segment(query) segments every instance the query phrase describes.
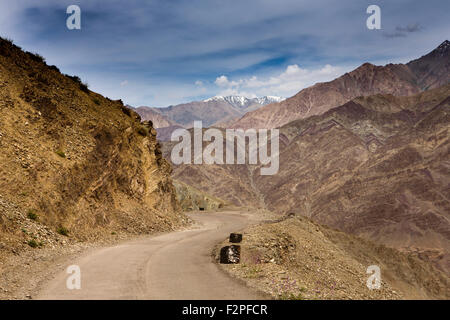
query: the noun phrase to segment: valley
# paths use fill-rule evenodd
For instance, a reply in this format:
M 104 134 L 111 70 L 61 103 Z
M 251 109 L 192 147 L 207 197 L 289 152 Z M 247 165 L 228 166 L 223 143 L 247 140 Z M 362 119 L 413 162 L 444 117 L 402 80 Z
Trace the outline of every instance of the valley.
M 214 97 L 164 108 L 133 107 L 93 92 L 79 77 L 64 74 L 55 66 L 49 66 L 42 56 L 21 49 L 10 40 L 0 38 L 0 275 L 0 299 L 385 299 L 449 299 L 450 251 L 449 155 L 450 91 L 450 43 L 445 41 L 429 53 L 408 63 L 379 66 L 367 63 L 334 80 L 315 84 L 286 99 L 275 96 L 251 98 L 235 95 Z M 233 156 L 249 159 L 252 147 L 245 137 L 234 144 L 234 137 L 227 137 L 227 130 L 277 129 L 277 141 L 261 142 L 261 130 L 254 139 L 266 148 L 267 162 L 228 162 Z M 231 232 L 243 232 L 241 264 L 218 264 L 218 252 Z M 67 290 L 67 265 L 79 265 L 83 275 L 82 290 Z M 369 290 L 366 284 L 367 266 L 379 265 L 383 276 L 381 290 Z M 184 129 L 189 141 L 182 148 L 169 138 L 175 129 Z M 173 150 L 183 151 L 188 161 L 171 161 Z M 216 144 L 205 161 L 203 151 L 210 143 Z M 267 175 L 263 173 L 267 166 L 276 165 L 276 170 Z M 202 121 L 205 128 L 193 128 L 194 121 Z
M 310 106 L 315 115 L 292 121 L 280 127 L 280 171 L 272 176 L 254 175 L 260 167 L 248 164 L 232 166 L 214 164 L 208 165 L 175 165 L 173 177 L 235 205 L 267 209 L 280 214 L 296 213 L 309 218 L 316 222 L 414 255 L 433 264 L 448 275 L 450 268 L 449 252 L 450 248 L 449 187 L 449 95 L 448 72 L 443 71 L 449 69 L 449 48 L 446 41 L 429 54 L 409 64 L 409 66 L 430 66 L 430 71 L 421 73 L 435 80 L 425 80 L 435 84 L 423 91 L 417 87 L 406 85 L 409 89 L 392 94 L 396 87 L 383 82 L 383 77 L 377 78 L 380 72 L 391 72 L 394 66 L 376 67 L 374 86 L 365 88 L 364 95 L 350 100 L 334 108 L 322 109 Z M 174 142 L 163 142 L 163 155 L 169 159 Z M 259 108 L 269 110 L 273 114 L 293 97 L 276 105 Z M 365 65 L 355 71 L 361 77 L 367 77 L 366 71 L 374 68 Z M 387 86 L 385 92 L 380 92 L 380 86 Z M 320 85 L 324 88 L 343 79 L 336 82 Z M 346 90 L 352 94 L 353 90 L 345 86 Z M 363 87 L 359 87 L 356 94 L 360 94 Z M 290 119 L 296 119 L 298 115 L 292 114 Z M 379 93 L 370 95 L 374 90 Z

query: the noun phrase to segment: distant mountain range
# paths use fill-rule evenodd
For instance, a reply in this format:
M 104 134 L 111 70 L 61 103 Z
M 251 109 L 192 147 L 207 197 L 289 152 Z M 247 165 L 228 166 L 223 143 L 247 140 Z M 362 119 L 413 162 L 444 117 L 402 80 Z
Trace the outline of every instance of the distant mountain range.
M 164 128 L 166 133 L 171 133 L 170 127 L 192 127 L 194 120 L 202 120 L 205 127 L 210 126 L 237 128 L 273 128 L 282 126 L 292 121 L 320 114 L 360 96 L 366 96 L 380 93 L 401 96 L 417 94 L 423 91 L 439 87 L 449 82 L 450 76 L 450 42 L 446 40 L 430 53 L 406 64 L 389 64 L 385 66 L 377 66 L 367 62 L 356 69 L 332 81 L 316 84 L 302 90 L 291 98 L 286 99 L 274 96 L 267 96 L 259 98 L 248 98 L 240 96 L 217 96 L 201 101 L 197 101 L 164 108 L 138 107 L 136 110 L 144 120 L 152 120 L 156 128 Z M 158 138 L 167 139 L 168 135 Z
M 163 108 L 158 108 L 143 106 L 134 109 L 141 115 L 143 120 L 149 120 L 153 121 L 154 126 L 159 129 L 171 127 L 192 127 L 195 120 L 202 120 L 205 127 L 210 126 L 222 126 L 228 122 L 235 121 L 248 112 L 255 110 L 267 104 L 281 102 L 284 98 L 273 96 L 266 96 L 258 98 L 248 98 L 241 96 L 217 96 L 201 101 L 196 101 Z
M 204 102 L 217 101 L 226 102 L 237 108 L 245 109 L 251 106 L 258 105 L 263 106 L 272 103 L 280 102 L 286 99 L 280 97 L 274 96 L 266 96 L 259 98 L 248 98 L 241 96 L 216 96 L 202 101 Z
M 368 63 L 362 65 L 353 71 L 329 82 L 319 83 L 302 90 L 294 96 L 279 103 L 270 104 L 246 114 L 239 120 L 231 124 L 232 128 L 271 128 L 279 127 L 292 121 L 324 113 L 329 110 L 359 96 L 365 96 L 377 94 L 392 94 L 398 96 L 410 95 L 441 86 L 449 82 L 450 78 L 450 42 L 446 40 L 429 54 L 405 64 L 389 64 L 385 66 L 378 66 Z

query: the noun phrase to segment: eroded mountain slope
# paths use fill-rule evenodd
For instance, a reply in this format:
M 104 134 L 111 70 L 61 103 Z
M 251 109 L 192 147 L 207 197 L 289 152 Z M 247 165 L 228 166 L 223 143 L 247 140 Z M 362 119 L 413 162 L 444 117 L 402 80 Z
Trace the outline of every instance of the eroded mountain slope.
M 337 229 L 364 237 L 386 245 L 413 252 L 449 273 L 450 267 L 449 166 L 449 117 L 450 85 L 438 88 L 414 96 L 398 97 L 391 95 L 377 95 L 358 98 L 322 114 L 290 123 L 280 129 L 280 168 L 277 174 L 270 176 L 260 176 L 258 167 L 246 165 L 182 165 L 174 167 L 174 177 L 233 204 L 264 208 L 281 213 L 295 212 Z M 166 149 L 164 153 L 170 156 L 170 151 Z
M 232 125 L 233 128 L 276 128 L 295 120 L 321 114 L 333 108 L 343 104 L 357 97 L 378 94 L 389 94 L 400 96 L 416 94 L 424 90 L 433 89 L 450 82 L 450 41 L 444 41 L 441 45 L 428 54 L 407 64 L 389 64 L 385 66 L 377 66 L 367 63 L 352 71 L 330 82 L 318 83 L 301 91 L 292 97 L 278 103 L 268 105 L 246 114 Z
M 49 67 L 39 55 L 24 52 L 7 40 L 0 39 L 0 248 L 6 252 L 21 250 L 33 245 L 45 246 L 51 242 L 58 242 L 63 235 L 75 239 L 96 239 L 112 232 L 143 233 L 160 230 L 170 230 L 183 222 L 170 176 L 171 168 L 168 162 L 162 158 L 160 148 L 155 136 L 157 132 L 151 127 L 142 125 L 137 114 L 124 107 L 121 101 L 113 101 L 89 90 L 78 78 L 62 75 L 56 67 Z

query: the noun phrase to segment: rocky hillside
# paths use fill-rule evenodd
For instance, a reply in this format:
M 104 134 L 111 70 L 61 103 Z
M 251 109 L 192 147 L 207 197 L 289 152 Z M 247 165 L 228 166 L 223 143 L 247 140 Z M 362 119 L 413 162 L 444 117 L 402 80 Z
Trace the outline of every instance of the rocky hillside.
M 406 254 L 392 248 L 388 248 L 354 236 L 319 225 L 304 217 L 292 216 L 285 219 L 249 228 L 244 232 L 241 247 L 241 264 L 221 266 L 229 272 L 246 283 L 279 299 L 399 299 L 450 299 L 449 278 L 411 254 Z M 381 287 L 377 290 L 369 290 L 366 285 L 368 277 L 367 268 L 374 265 L 379 266 L 381 275 Z
M 225 207 L 227 203 L 219 198 L 209 195 L 187 184 L 180 181 L 174 180 L 174 187 L 175 185 L 178 200 L 184 212 L 185 211 L 212 211 L 220 209 Z
M 276 128 L 295 120 L 321 114 L 333 108 L 343 104 L 357 97 L 378 94 L 389 94 L 400 96 L 416 94 L 424 90 L 432 89 L 448 83 L 450 79 L 450 41 L 445 41 L 437 48 L 428 54 L 407 64 L 389 64 L 385 66 L 377 66 L 366 63 L 355 70 L 329 82 L 318 83 L 301 91 L 294 96 L 280 103 L 271 104 L 246 114 L 230 126 L 234 128 Z
M 0 250 L 5 253 L 30 249 L 66 239 L 91 240 L 113 233 L 148 233 L 154 231 L 169 230 L 183 223 L 184 218 L 181 214 L 170 175 L 172 166 L 161 156 L 160 147 L 155 137 L 156 131 L 149 124 L 141 125 L 139 116 L 124 106 L 121 101 L 113 101 L 89 90 L 79 78 L 61 74 L 56 67 L 47 65 L 41 56 L 23 51 L 9 41 L 0 38 Z
M 242 207 L 254 207 L 263 208 L 266 206 L 260 202 L 261 196 L 258 189 L 254 183 L 254 177 L 257 173 L 252 166 L 242 165 L 213 164 L 205 165 L 173 165 L 173 172 L 172 177 L 177 180 L 185 183 L 190 186 L 194 186 L 201 191 L 221 199 L 235 206 Z M 170 159 L 172 148 L 179 142 L 172 142 L 168 141 L 162 143 L 163 154 L 166 159 Z M 189 130 L 193 136 L 192 128 Z M 221 129 L 224 135 L 225 137 L 225 132 Z M 204 142 L 204 147 L 208 144 Z M 191 151 L 192 158 L 194 153 Z M 224 151 L 226 147 L 224 143 Z
M 261 176 L 257 167 L 245 165 L 183 165 L 174 167 L 174 177 L 234 204 L 258 207 L 281 213 L 295 212 L 337 229 L 410 252 L 434 263 L 442 270 L 450 273 L 450 245 L 449 162 L 450 84 L 414 96 L 398 97 L 391 95 L 377 95 L 355 99 L 323 114 L 292 122 L 280 129 L 280 171 L 273 176 Z

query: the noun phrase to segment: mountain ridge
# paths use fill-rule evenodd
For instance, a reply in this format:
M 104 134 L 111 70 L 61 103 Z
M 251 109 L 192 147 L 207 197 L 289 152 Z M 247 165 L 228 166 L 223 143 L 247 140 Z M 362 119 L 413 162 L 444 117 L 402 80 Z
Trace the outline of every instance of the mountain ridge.
M 188 128 L 193 127 L 193 121 L 202 121 L 204 127 L 215 126 L 224 127 L 231 123 L 249 111 L 255 110 L 274 101 L 282 101 L 284 98 L 272 96 L 266 96 L 258 98 L 248 98 L 241 96 L 216 96 L 201 101 L 197 101 L 161 108 L 149 107 L 143 106 L 135 108 L 131 107 L 134 110 L 141 116 L 143 120 L 151 120 L 158 132 L 157 139 L 164 141 L 170 140 L 171 133 L 178 128 Z
M 446 40 L 435 49 L 422 57 L 404 64 L 388 64 L 384 66 L 376 66 L 366 62 L 354 70 L 345 74 L 340 77 L 328 82 L 318 83 L 302 90 L 295 95 L 279 103 L 270 104 L 246 114 L 230 126 L 234 128 L 272 128 L 279 127 L 292 121 L 323 113 L 331 109 L 359 96 L 366 96 L 379 93 L 400 96 L 416 94 L 422 91 L 439 87 L 450 81 L 450 42 Z

